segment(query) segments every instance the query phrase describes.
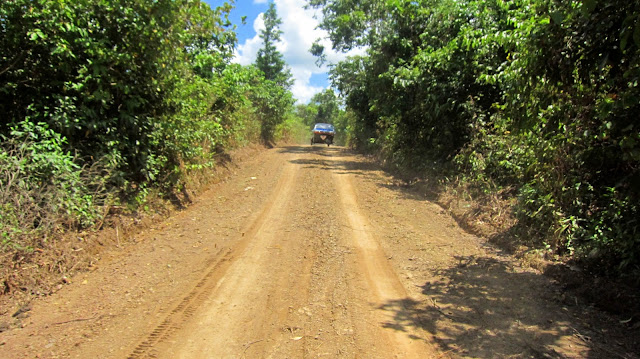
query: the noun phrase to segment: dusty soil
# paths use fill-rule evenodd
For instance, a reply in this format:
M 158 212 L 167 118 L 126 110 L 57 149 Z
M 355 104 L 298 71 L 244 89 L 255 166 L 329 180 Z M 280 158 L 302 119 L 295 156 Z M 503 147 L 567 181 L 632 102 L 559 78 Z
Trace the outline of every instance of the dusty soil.
M 632 350 L 638 346 L 637 330 L 630 331 L 625 322 L 574 301 L 561 285 L 531 269 L 521 267 L 516 260 L 462 229 L 441 207 L 402 188 L 375 165 L 341 147 L 287 146 L 265 151 L 242 163 L 227 180 L 211 187 L 188 208 L 136 235 L 132 242 L 103 254 L 92 270 L 73 277 L 62 289 L 13 314 L 11 329 L 0 332 L 0 358 L 468 358 L 639 358 Z

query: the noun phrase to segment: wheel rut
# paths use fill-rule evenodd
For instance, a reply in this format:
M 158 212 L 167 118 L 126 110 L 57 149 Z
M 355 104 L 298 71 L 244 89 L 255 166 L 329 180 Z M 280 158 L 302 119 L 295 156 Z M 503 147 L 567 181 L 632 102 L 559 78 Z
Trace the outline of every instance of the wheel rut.
M 407 358 L 424 358 L 426 353 L 435 354 L 435 348 L 426 339 L 426 334 L 416 328 L 410 331 L 405 330 L 399 331 L 394 329 L 393 319 L 386 316 L 381 309 L 386 303 L 395 302 L 412 301 L 407 292 L 380 245 L 374 234 L 370 223 L 360 206 L 352 183 L 353 175 L 347 171 L 333 171 L 333 177 L 341 199 L 340 204 L 347 219 L 347 224 L 346 230 L 353 246 L 358 254 L 357 261 L 365 280 L 372 299 L 372 309 L 378 321 L 378 327 L 381 333 L 389 342 L 398 357 Z M 350 167 L 338 157 L 335 167 L 345 169 Z M 417 322 L 419 318 L 411 318 L 412 314 L 407 311 L 402 315 Z
M 198 282 L 191 292 L 184 297 L 181 301 L 159 325 L 148 335 L 146 339 L 137 345 L 127 357 L 129 359 L 158 358 L 158 353 L 154 349 L 156 345 L 167 340 L 189 320 L 215 287 L 219 278 L 233 261 L 234 257 L 234 251 L 230 250 L 223 254 L 219 251 L 215 257 L 220 259 L 212 260 L 206 275 Z
M 176 307 L 170 311 L 169 315 L 149 333 L 145 340 L 136 345 L 127 357 L 129 359 L 138 359 L 157 358 L 161 357 L 161 351 L 156 349 L 169 341 L 192 320 L 192 318 L 211 297 L 215 295 L 217 290 L 225 280 L 225 275 L 238 259 L 243 257 L 247 248 L 258 239 L 259 234 L 270 231 L 271 222 L 277 217 L 282 217 L 283 199 L 288 198 L 294 179 L 293 169 L 283 164 L 280 178 L 266 203 L 255 220 L 243 229 L 238 236 L 242 238 L 234 248 L 224 251 L 218 251 L 207 263 L 206 273 L 187 295 L 185 295 Z

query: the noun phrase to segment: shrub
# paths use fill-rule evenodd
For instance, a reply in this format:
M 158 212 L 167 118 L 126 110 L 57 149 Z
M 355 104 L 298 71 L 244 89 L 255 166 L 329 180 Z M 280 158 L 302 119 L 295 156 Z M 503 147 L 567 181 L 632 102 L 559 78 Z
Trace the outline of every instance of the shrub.
M 95 168 L 88 169 L 80 167 L 71 154 L 63 150 L 65 138 L 48 128 L 47 124 L 24 121 L 12 129 L 10 139 L 3 138 L 0 146 L 3 150 L 0 154 L 0 228 L 2 249 L 11 248 L 21 250 L 28 250 L 38 245 L 38 241 L 43 240 L 47 234 L 61 227 L 72 228 L 85 228 L 92 225 L 102 218 L 102 205 L 108 197 L 103 190 L 107 176 L 99 176 Z

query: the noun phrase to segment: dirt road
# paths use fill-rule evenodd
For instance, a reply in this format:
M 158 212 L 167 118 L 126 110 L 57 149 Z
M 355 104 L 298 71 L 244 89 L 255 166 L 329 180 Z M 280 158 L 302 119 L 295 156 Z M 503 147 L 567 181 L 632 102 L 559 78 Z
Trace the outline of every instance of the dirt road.
M 602 345 L 581 307 L 567 305 L 550 279 L 525 269 L 478 238 L 464 232 L 443 209 L 404 190 L 372 164 L 342 148 L 315 145 L 278 148 L 258 153 L 240 165 L 227 181 L 215 185 L 187 209 L 135 237 L 129 245 L 101 256 L 94 271 L 78 275 L 57 294 L 35 302 L 21 322 L 22 327 L 0 333 L 0 358 L 477 358 L 597 358 L 621 352 L 614 346 Z

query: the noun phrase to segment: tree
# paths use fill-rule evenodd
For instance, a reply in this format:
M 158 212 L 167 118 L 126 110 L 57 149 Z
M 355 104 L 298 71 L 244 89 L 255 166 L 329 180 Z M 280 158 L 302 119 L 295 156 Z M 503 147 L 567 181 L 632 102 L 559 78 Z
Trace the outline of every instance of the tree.
M 315 117 L 315 122 L 328 123 L 334 123 L 335 120 L 339 112 L 339 103 L 337 98 L 333 90 L 329 89 L 325 89 L 325 90 L 321 92 L 316 94 L 312 97 L 311 102 L 317 106 L 317 113 Z
M 290 113 L 294 100 L 291 92 L 280 86 L 277 86 L 273 81 L 265 80 L 255 86 L 251 98 L 255 109 L 261 120 L 261 138 L 264 143 L 269 146 L 275 141 L 275 133 L 277 126 L 285 121 L 287 113 Z
M 311 103 L 309 104 L 301 104 L 297 105 L 295 109 L 295 113 L 301 120 L 304 125 L 311 128 L 315 122 L 316 117 L 318 113 L 318 108 L 315 104 Z
M 434 161 L 441 161 L 452 157 L 469 140 L 469 126 L 476 106 L 490 106 L 499 96 L 490 85 L 477 83 L 476 50 L 458 42 L 458 35 L 481 29 L 486 24 L 476 1 L 428 0 L 406 2 L 402 1 L 344 0 L 313 0 L 310 6 L 322 6 L 323 21 L 319 26 L 327 31 L 335 49 L 343 51 L 364 45 L 368 47 L 366 57 L 349 59 L 333 67 L 331 74 L 333 85 L 345 95 L 346 103 L 357 115 L 355 140 L 358 145 L 367 146 L 373 144 L 396 161 L 407 164 L 412 161 L 423 162 L 428 158 Z M 317 55 L 323 52 L 316 45 L 311 51 Z
M 285 120 L 285 116 L 290 110 L 294 102 L 292 95 L 289 89 L 293 82 L 290 70 L 284 61 L 283 56 L 276 48 L 276 43 L 280 41 L 280 36 L 283 32 L 278 29 L 281 22 L 277 15 L 274 3 L 270 2 L 268 10 L 264 14 L 265 29 L 261 31 L 260 36 L 263 41 L 263 47 L 258 51 L 256 66 L 264 75 L 265 82 L 253 96 L 258 112 L 262 117 L 261 138 L 267 144 L 273 143 L 276 127 Z
M 227 17 L 232 7 L 227 2 L 213 10 L 204 2 L 189 0 L 142 0 L 120 1 L 83 0 L 71 1 L 27 0 L 9 0 L 0 2 L 0 181 L 0 252 L 10 247 L 20 251 L 47 246 L 42 240 L 59 228 L 87 227 L 98 221 L 112 201 L 130 204 L 132 209 L 145 202 L 147 193 L 154 192 L 167 197 L 184 188 L 185 177 L 189 172 L 214 166 L 219 153 L 239 133 L 246 131 L 247 114 L 254 110 L 245 95 L 253 72 L 262 80 L 259 70 L 249 71 L 230 64 L 237 38 Z
M 288 90 L 292 84 L 292 77 L 291 72 L 284 60 L 283 56 L 276 48 L 276 43 L 280 41 L 282 32 L 279 28 L 282 22 L 280 18 L 278 18 L 274 3 L 270 2 L 268 10 L 264 14 L 264 19 L 265 29 L 261 30 L 260 37 L 263 41 L 263 46 L 258 52 L 256 62 L 257 67 L 264 73 L 266 80 L 273 81 L 280 86 Z

